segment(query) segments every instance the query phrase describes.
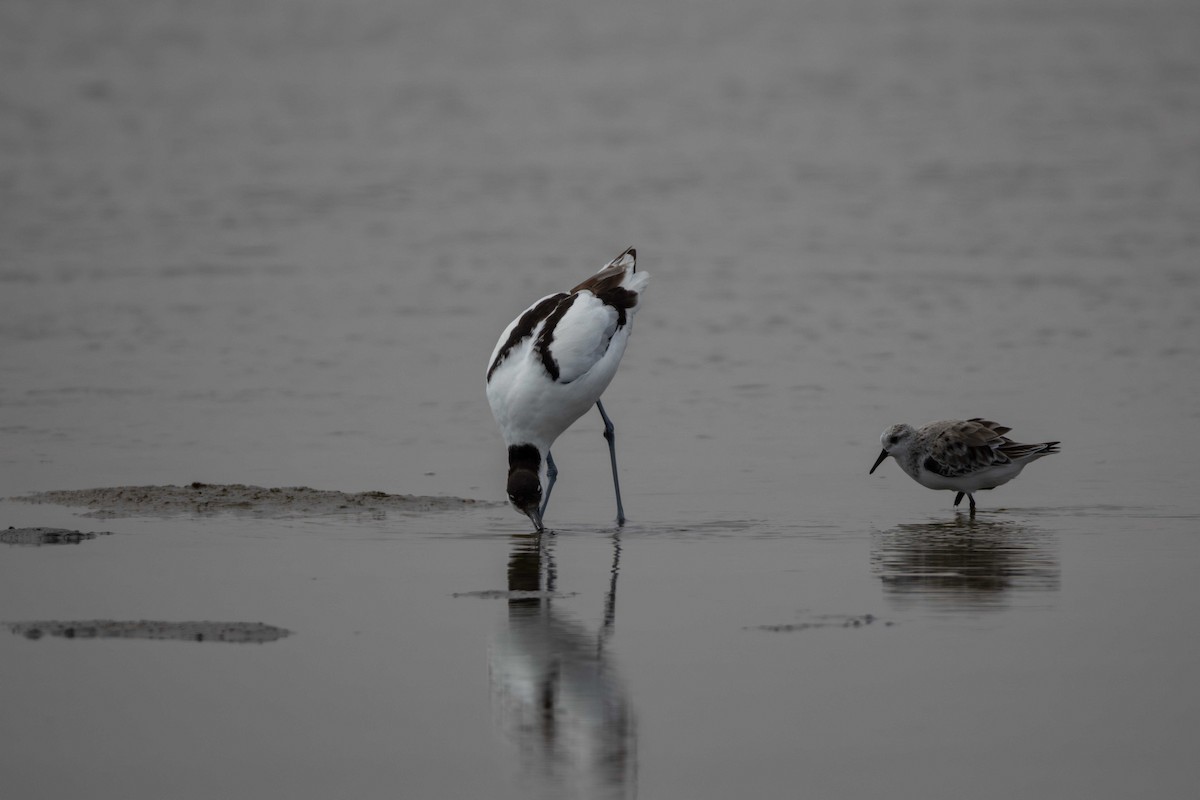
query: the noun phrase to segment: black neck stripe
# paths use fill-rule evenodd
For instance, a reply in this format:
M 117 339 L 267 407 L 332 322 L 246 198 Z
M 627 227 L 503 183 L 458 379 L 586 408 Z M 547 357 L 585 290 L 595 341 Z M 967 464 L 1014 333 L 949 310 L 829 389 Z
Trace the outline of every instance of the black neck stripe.
M 531 444 L 521 444 L 508 447 L 509 467 L 510 472 L 519 469 L 527 469 L 536 473 L 540 470 L 541 462 L 541 457 L 537 447 Z

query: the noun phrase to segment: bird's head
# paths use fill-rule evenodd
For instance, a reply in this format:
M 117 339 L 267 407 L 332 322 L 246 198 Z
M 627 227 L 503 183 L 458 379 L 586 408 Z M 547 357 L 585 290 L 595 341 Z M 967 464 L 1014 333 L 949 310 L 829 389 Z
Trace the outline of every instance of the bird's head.
M 909 425 L 901 423 L 890 426 L 881 435 L 880 439 L 882 446 L 882 450 L 868 474 L 872 474 L 888 456 L 897 456 L 908 449 L 914 440 L 916 430 Z
M 543 489 L 538 472 L 525 468 L 516 468 L 509 471 L 507 486 L 508 498 L 511 504 L 519 511 L 529 517 L 539 532 L 544 529 L 540 511 L 543 495 Z
M 544 528 L 540 511 L 543 501 L 543 478 L 547 465 L 540 448 L 532 444 L 527 443 L 509 446 L 509 467 L 507 485 L 508 499 L 517 510 L 529 517 L 540 533 Z

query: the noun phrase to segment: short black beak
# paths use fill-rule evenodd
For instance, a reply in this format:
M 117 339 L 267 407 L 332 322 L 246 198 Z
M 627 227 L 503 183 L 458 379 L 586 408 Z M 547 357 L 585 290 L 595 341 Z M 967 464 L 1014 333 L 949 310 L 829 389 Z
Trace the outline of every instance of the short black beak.
M 885 449 L 881 451 L 879 456 L 870 470 L 868 474 L 872 474 L 878 467 L 889 455 L 888 451 Z
M 535 508 L 524 512 L 534 524 L 538 533 L 542 533 L 544 531 L 544 527 L 541 514 L 539 509 Z

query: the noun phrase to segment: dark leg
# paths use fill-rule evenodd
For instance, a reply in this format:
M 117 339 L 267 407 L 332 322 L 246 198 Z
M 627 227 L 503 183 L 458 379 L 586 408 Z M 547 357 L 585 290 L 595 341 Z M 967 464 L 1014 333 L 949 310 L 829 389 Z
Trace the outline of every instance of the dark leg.
M 596 404 L 604 422 L 604 436 L 608 443 L 617 505 L 618 515 L 617 519 L 618 525 L 624 525 L 625 517 L 620 493 L 617 466 L 615 454 L 615 429 L 613 423 L 604 410 L 602 403 L 598 400 Z
M 954 507 L 957 508 L 965 495 L 965 493 L 960 491 L 957 494 L 954 501 Z
M 542 505 L 540 509 L 539 513 L 544 516 L 553 486 L 557 478 L 558 470 L 552 457 L 552 455 L 548 450 L 547 455 L 547 471 L 548 483 Z
M 973 495 L 968 494 L 968 498 L 970 502 L 970 513 L 974 516 L 976 509 L 976 504 L 974 500 Z

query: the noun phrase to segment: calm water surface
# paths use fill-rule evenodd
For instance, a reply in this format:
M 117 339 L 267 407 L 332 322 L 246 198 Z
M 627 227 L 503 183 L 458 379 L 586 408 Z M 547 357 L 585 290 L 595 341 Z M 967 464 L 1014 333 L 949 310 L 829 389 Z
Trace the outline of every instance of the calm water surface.
M 6 3 L 0 16 L 0 496 L 54 489 L 205 482 L 444 495 L 495 501 L 441 513 L 83 517 L 78 509 L 0 500 L 0 528 L 59 527 L 109 536 L 0 538 L 0 772 L 6 797 L 414 797 L 1184 797 L 1198 784 L 1200 507 L 1191 462 L 1199 417 L 1200 8 L 1189 2 L 802 2 L 592 4 L 124 2 L 93 7 L 57 1 Z M 582 420 L 557 443 L 552 536 L 535 539 L 503 500 L 504 450 L 482 395 L 484 363 L 502 327 L 533 299 L 573 284 L 631 244 L 653 279 L 622 367 L 604 401 L 616 423 L 628 524 L 617 532 L 599 416 Z M 888 465 L 866 476 L 886 425 L 976 414 L 1002 421 L 1020 441 L 1063 440 L 1063 451 L 980 501 L 974 520 Z M 271 626 L 287 634 L 246 644 L 194 639 L 200 622 Z M 86 635 L 95 620 L 126 623 L 122 637 Z

